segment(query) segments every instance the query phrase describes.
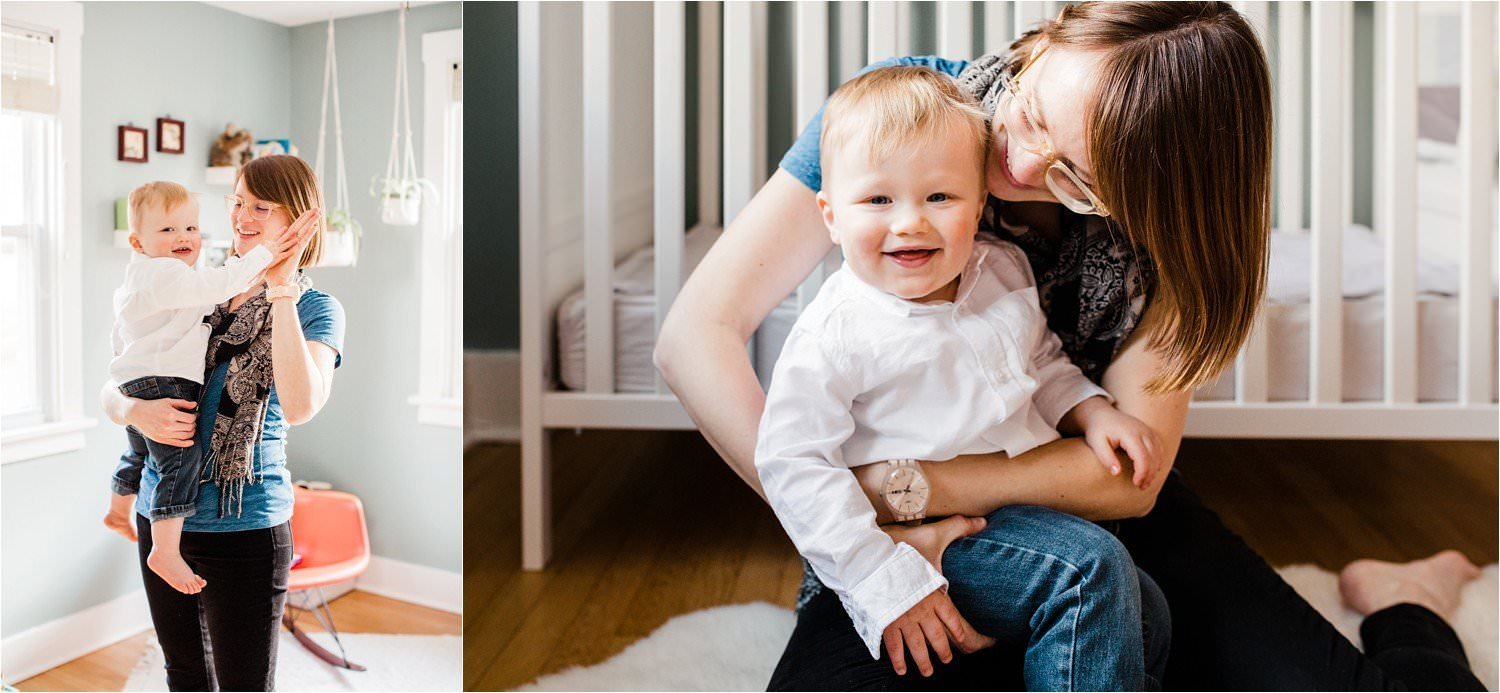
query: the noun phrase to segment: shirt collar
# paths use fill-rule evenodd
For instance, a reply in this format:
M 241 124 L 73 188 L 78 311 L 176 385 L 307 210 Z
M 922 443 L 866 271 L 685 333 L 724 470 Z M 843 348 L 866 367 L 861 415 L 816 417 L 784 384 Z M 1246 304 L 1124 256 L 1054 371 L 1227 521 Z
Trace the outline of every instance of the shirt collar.
M 977 283 L 983 268 L 983 261 L 990 249 L 987 244 L 976 243 L 968 262 L 960 276 L 960 282 L 953 302 L 923 303 L 898 297 L 865 282 L 846 266 L 847 273 L 854 291 L 888 313 L 900 317 L 907 317 L 911 315 L 948 311 L 966 302 Z

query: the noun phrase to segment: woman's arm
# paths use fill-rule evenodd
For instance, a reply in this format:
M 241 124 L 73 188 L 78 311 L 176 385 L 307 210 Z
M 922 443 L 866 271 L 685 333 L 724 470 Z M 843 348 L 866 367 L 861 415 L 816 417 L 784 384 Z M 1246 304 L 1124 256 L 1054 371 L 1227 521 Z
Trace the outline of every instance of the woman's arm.
M 1144 387 L 1161 365 L 1159 354 L 1149 347 L 1147 336 L 1160 315 L 1149 307 L 1137 329 L 1105 373 L 1102 385 L 1116 397 L 1115 407 L 1145 423 L 1156 435 L 1162 449 L 1156 450 L 1158 466 L 1144 489 L 1133 486 L 1129 471 L 1113 477 L 1099 462 L 1082 438 L 1063 438 L 1011 459 L 999 454 L 965 456 L 942 462 L 923 462 L 923 469 L 932 486 L 927 514 L 932 517 L 956 514 L 981 516 L 1005 505 L 1036 504 L 1096 521 L 1141 516 L 1150 511 L 1172 465 L 1181 441 L 1190 395 L 1189 391 L 1155 396 L 1147 394 Z M 871 465 L 855 470 L 872 501 L 878 500 L 882 477 L 880 465 Z M 883 503 L 873 503 L 883 523 L 891 520 Z M 1129 470 L 1130 458 L 1121 455 L 1122 468 Z
M 192 410 L 196 408 L 196 402 L 176 399 L 142 400 L 128 397 L 120 393 L 115 383 L 107 381 L 100 392 L 100 403 L 108 418 L 116 424 L 133 426 L 148 438 L 159 443 L 180 447 L 193 446 L 196 427 L 196 415 Z
M 295 300 L 283 299 L 272 302 L 272 362 L 274 383 L 285 419 L 289 425 L 300 425 L 312 419 L 327 402 L 331 389 L 336 353 L 333 348 L 321 342 L 307 340 L 304 336 Z
M 827 254 L 833 245 L 817 211 L 815 193 L 783 169 L 778 169 L 715 243 L 682 288 L 663 325 L 654 354 L 656 367 L 711 445 L 749 486 L 764 497 L 754 463 L 755 438 L 766 399 L 745 349 L 750 337 L 768 313 L 791 293 Z

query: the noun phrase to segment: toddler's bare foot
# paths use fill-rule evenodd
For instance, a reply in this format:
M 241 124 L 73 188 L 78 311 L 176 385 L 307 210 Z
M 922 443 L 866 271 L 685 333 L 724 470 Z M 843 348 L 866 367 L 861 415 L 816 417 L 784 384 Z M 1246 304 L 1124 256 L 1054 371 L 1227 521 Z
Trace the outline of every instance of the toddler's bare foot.
M 170 553 L 159 550 L 159 547 L 154 547 L 147 559 L 148 567 L 170 585 L 179 591 L 186 594 L 195 594 L 201 591 L 206 585 L 206 581 L 194 573 L 178 553 Z
M 1345 567 L 1340 575 L 1340 591 L 1346 605 L 1364 615 L 1401 603 L 1413 603 L 1426 607 L 1446 619 L 1451 619 L 1458 605 L 1460 592 L 1464 585 L 1480 576 L 1481 571 L 1460 552 L 1449 549 L 1425 559 L 1400 564 L 1373 560 L 1358 560 Z
M 130 541 L 135 542 L 137 538 L 134 524 L 126 514 L 110 511 L 103 519 L 103 523 L 107 528 L 120 534 Z

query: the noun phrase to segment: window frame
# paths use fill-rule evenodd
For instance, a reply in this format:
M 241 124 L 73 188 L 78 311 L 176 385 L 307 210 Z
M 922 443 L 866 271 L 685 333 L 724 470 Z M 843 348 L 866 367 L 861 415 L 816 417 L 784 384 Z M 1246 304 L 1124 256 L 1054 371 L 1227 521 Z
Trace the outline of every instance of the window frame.
M 52 236 L 45 252 L 43 271 L 50 283 L 51 300 L 45 307 L 44 325 L 49 339 L 51 376 L 46 399 L 45 421 L 0 430 L 0 465 L 56 455 L 85 448 L 85 431 L 98 425 L 96 420 L 83 415 L 82 328 L 82 200 L 81 167 L 82 132 L 81 119 L 81 44 L 83 32 L 83 6 L 78 2 L 53 3 L 13 3 L 6 6 L 6 20 L 54 31 L 57 40 L 56 69 L 59 86 L 58 125 L 61 131 L 62 204 L 59 232 Z
M 450 194 L 462 195 L 462 124 L 460 116 L 455 132 L 449 129 L 453 106 L 462 104 L 452 98 L 452 64 L 462 64 L 462 29 L 455 29 L 422 34 L 423 78 L 423 176 L 433 182 L 438 191 L 436 204 L 426 207 L 422 219 L 419 352 L 419 392 L 408 400 L 417 407 L 418 423 L 449 427 L 462 427 L 462 353 L 460 336 L 462 323 L 462 205 L 449 205 Z M 450 142 L 457 145 L 458 161 L 448 160 Z M 457 233 L 449 233 L 451 222 Z

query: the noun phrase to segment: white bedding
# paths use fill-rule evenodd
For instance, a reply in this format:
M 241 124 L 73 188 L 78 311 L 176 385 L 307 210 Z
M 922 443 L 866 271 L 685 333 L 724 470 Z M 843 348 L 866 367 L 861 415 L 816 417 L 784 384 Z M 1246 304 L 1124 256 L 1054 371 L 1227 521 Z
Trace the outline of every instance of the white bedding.
M 1272 263 L 1268 278 L 1269 398 L 1275 402 L 1307 399 L 1310 250 L 1308 234 L 1275 232 L 1272 239 Z M 1354 226 L 1344 236 L 1344 325 L 1343 388 L 1345 401 L 1382 399 L 1383 245 L 1366 227 Z M 654 392 L 654 253 L 648 246 L 632 254 L 615 269 L 615 381 L 616 393 Z M 1456 398 L 1458 315 L 1457 270 L 1424 258 L 1418 262 L 1418 379 L 1419 399 L 1429 402 Z M 560 304 L 557 314 L 559 380 L 567 389 L 582 390 L 585 385 L 585 304 L 581 287 Z M 768 382 L 776 357 L 796 317 L 795 297 L 789 297 L 766 318 L 755 337 L 754 362 L 763 386 Z M 721 233 L 720 228 L 692 229 L 685 238 L 684 267 L 688 271 L 695 267 Z M 1222 400 L 1234 398 L 1232 371 L 1195 394 L 1198 400 Z

